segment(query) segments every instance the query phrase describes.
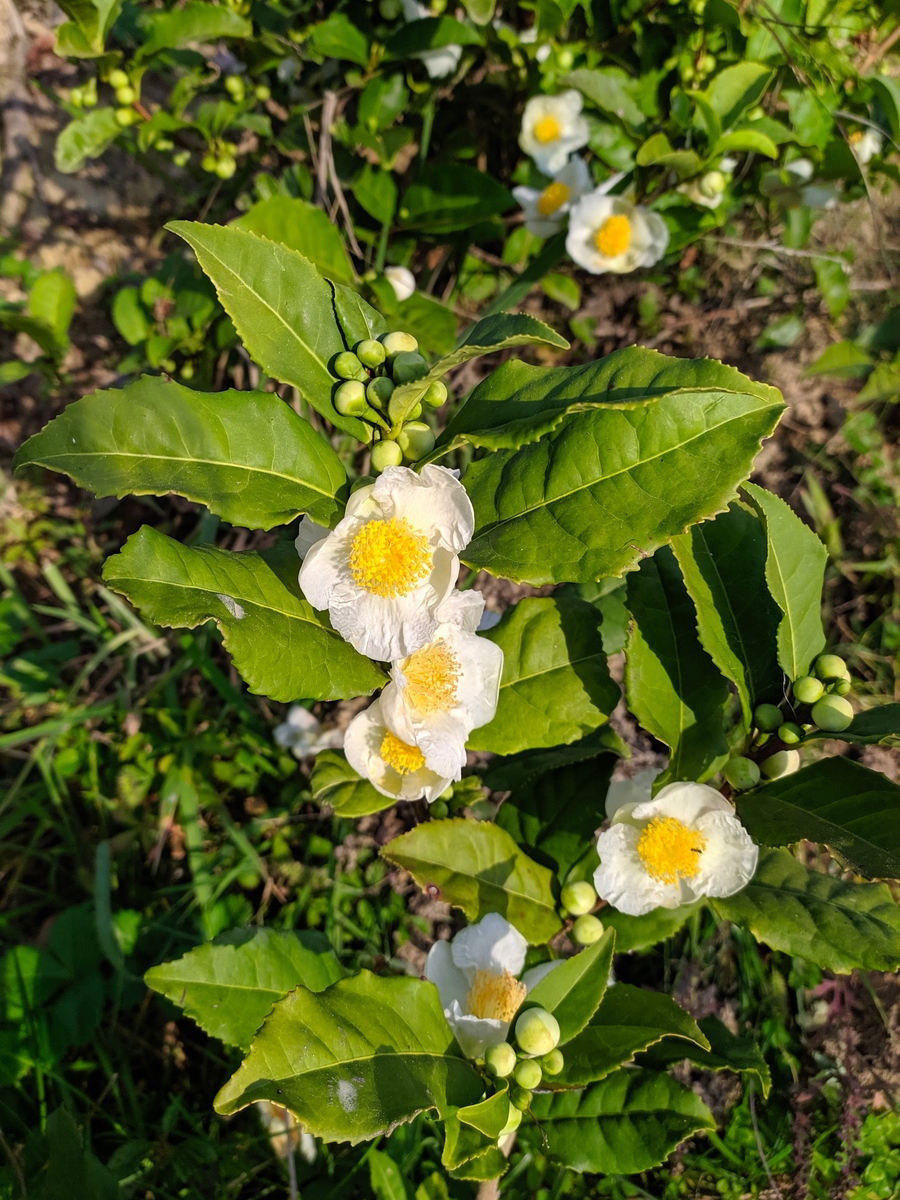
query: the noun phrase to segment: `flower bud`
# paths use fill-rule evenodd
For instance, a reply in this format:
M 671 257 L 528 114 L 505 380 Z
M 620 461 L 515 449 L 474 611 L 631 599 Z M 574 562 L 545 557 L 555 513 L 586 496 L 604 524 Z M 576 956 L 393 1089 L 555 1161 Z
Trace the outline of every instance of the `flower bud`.
M 813 706 L 811 714 L 813 722 L 821 729 L 830 732 L 840 732 L 844 730 L 851 724 L 854 714 L 853 709 L 848 700 L 839 695 L 827 694 Z
M 709 199 L 713 199 L 721 194 L 725 190 L 726 180 L 722 172 L 717 170 L 713 170 L 702 176 L 699 182 L 699 189 L 702 195 Z
M 245 95 L 245 89 L 243 79 L 237 75 L 230 75 L 225 78 L 224 84 L 225 88 L 235 101 L 239 102 L 242 101 Z
M 340 385 L 336 390 L 334 397 L 334 408 L 343 415 L 354 416 L 362 416 L 367 408 L 366 389 L 360 381 L 350 380 Z
M 271 90 L 266 84 L 260 84 L 255 87 L 254 94 L 256 100 L 262 102 L 268 101 L 271 97 Z
M 529 1008 L 517 1018 L 515 1025 L 515 1037 L 521 1049 L 527 1054 L 541 1056 L 556 1048 L 560 1037 L 560 1031 L 558 1023 L 552 1014 L 541 1008 Z
M 183 168 L 190 160 L 190 151 L 186 150 L 182 150 L 173 155 L 173 162 L 176 167 Z
M 490 1046 L 485 1050 L 485 1064 L 488 1071 L 493 1075 L 499 1078 L 505 1078 L 511 1075 L 517 1065 L 517 1057 L 513 1046 L 504 1041 Z
M 389 466 L 399 466 L 402 462 L 403 454 L 399 445 L 394 440 L 383 440 L 373 445 L 371 453 L 371 461 L 372 469 L 379 474 Z
M 800 753 L 795 750 L 784 750 L 775 753 L 763 761 L 761 765 L 761 773 L 768 779 L 776 779 L 796 772 L 800 766 Z
M 542 1078 L 542 1068 L 535 1059 L 524 1059 L 518 1063 L 514 1070 L 514 1079 L 519 1086 L 532 1090 L 539 1086 Z
M 829 681 L 843 678 L 850 679 L 849 672 L 843 659 L 833 654 L 825 654 L 818 657 L 814 665 L 815 674 L 820 680 Z
M 767 732 L 775 731 L 783 721 L 781 710 L 776 706 L 768 703 L 764 703 L 757 706 L 754 713 L 754 720 L 758 729 Z
M 422 397 L 423 402 L 429 406 L 436 409 L 441 407 L 446 401 L 448 397 L 448 390 L 445 384 L 441 380 L 436 380 L 430 384 L 427 390 Z
M 216 171 L 218 160 L 210 151 L 203 158 L 201 162 L 201 166 L 203 170 L 211 173 Z
M 398 353 L 409 353 L 418 351 L 418 343 L 415 337 L 405 332 L 397 331 L 383 335 L 380 339 L 388 359 L 393 359 Z
M 427 373 L 428 367 L 425 358 L 417 352 L 402 351 L 393 356 L 392 363 L 392 376 L 396 384 L 409 383 L 419 379 Z
M 379 376 L 370 380 L 366 388 L 366 394 L 370 404 L 374 407 L 383 411 L 389 402 L 395 387 L 394 383 L 386 376 Z
M 604 928 L 602 923 L 597 917 L 590 914 L 578 916 L 570 932 L 571 937 L 578 945 L 588 946 L 594 944 L 603 936 Z
M 417 422 L 412 422 L 405 425 L 397 436 L 397 440 L 405 457 L 415 463 L 431 452 L 435 443 L 435 438 L 433 433 L 427 425 Z
M 722 769 L 723 776 L 733 789 L 740 791 L 754 787 L 760 780 L 760 769 L 754 761 L 746 757 L 734 756 L 727 761 Z
M 347 380 L 360 380 L 368 378 L 360 360 L 352 351 L 344 351 L 336 356 L 333 365 L 334 373 L 340 378 Z
M 806 675 L 801 677 L 794 681 L 792 688 L 795 699 L 802 704 L 813 704 L 820 699 L 824 692 L 824 687 L 821 681 L 815 677 Z
M 777 732 L 778 736 L 783 743 L 790 745 L 797 743 L 802 736 L 802 730 L 798 724 L 791 722 L 786 722 L 779 727 Z
M 447 802 L 439 798 L 430 804 L 429 809 L 430 816 L 435 819 L 442 819 L 447 817 L 449 813 L 449 808 Z
M 577 881 L 565 886 L 562 890 L 560 899 L 563 907 L 571 914 L 576 917 L 589 913 L 597 901 L 597 893 L 591 884 L 586 881 Z
M 109 84 L 115 89 L 119 89 L 129 85 L 130 81 L 129 77 L 125 71 L 120 68 L 115 68 L 110 73 L 108 79 Z
M 828 692 L 842 697 L 848 695 L 852 688 L 852 682 L 848 679 L 841 679 L 829 684 L 827 688 Z
M 114 118 L 117 124 L 123 128 L 130 126 L 138 119 L 138 115 L 133 109 L 123 107 L 115 110 Z
M 124 107 L 132 105 L 136 98 L 136 92 L 131 86 L 126 84 L 126 85 L 116 89 L 115 93 L 118 104 Z
M 564 1056 L 560 1050 L 556 1048 L 541 1058 L 541 1062 L 543 1073 L 550 1076 L 558 1075 L 563 1070 L 565 1063 Z
M 498 1144 L 507 1136 L 518 1128 L 521 1123 L 522 1117 L 522 1111 L 510 1103 L 508 1119 L 498 1138 Z
M 386 351 L 383 344 L 374 339 L 364 339 L 355 348 L 355 352 L 360 361 L 367 367 L 375 369 L 384 363 L 386 356 Z
M 527 1111 L 531 1104 L 532 1092 L 515 1084 L 510 1090 L 510 1103 L 517 1109 L 522 1112 Z
M 215 170 L 215 174 L 221 179 L 226 180 L 230 178 L 235 174 L 237 167 L 236 160 L 232 157 L 224 157 L 218 161 Z

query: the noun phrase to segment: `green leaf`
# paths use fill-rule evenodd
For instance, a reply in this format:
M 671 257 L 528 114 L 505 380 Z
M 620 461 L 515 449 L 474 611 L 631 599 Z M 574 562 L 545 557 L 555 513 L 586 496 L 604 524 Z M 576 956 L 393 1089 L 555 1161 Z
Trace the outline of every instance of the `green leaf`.
M 16 468 L 35 463 L 65 473 L 100 497 L 174 493 L 201 503 L 230 523 L 252 529 L 266 529 L 289 523 L 304 512 L 326 527 L 339 521 L 349 487 L 345 469 L 329 443 L 275 394 L 234 391 L 203 394 L 157 376 L 146 376 L 122 389 L 96 392 L 65 408 L 62 414 L 22 445 L 13 463 Z
M 716 154 L 727 154 L 739 151 L 753 152 L 762 154 L 767 157 L 774 159 L 778 157 L 778 148 L 774 141 L 764 132 L 750 128 L 741 128 L 720 138 L 715 147 Z
M 615 931 L 609 928 L 594 945 L 565 960 L 542 979 L 529 993 L 525 1007 L 541 1007 L 554 1015 L 560 1027 L 559 1047 L 564 1047 L 580 1034 L 596 1013 L 606 992 L 615 944 Z
M 437 236 L 451 232 L 468 229 L 478 222 L 506 211 L 515 205 L 508 191 L 490 175 L 475 168 L 454 162 L 428 165 L 423 170 L 418 181 L 410 186 L 403 195 L 399 211 L 400 225 L 406 229 L 423 229 L 427 234 Z
M 309 39 L 312 48 L 323 57 L 331 57 L 355 63 L 363 67 L 367 66 L 369 59 L 369 46 L 367 38 L 350 20 L 344 12 L 334 12 L 324 21 L 313 27 Z
M 604 111 L 615 115 L 632 127 L 639 128 L 645 123 L 645 116 L 637 102 L 637 82 L 619 68 L 612 67 L 604 69 L 580 69 L 570 72 L 562 81 L 565 86 L 577 89 L 593 104 Z
M 772 431 L 782 408 L 781 402 L 745 393 L 713 392 L 673 393 L 634 410 L 599 410 L 567 417 L 538 443 L 496 453 L 469 466 L 463 480 L 475 508 L 477 530 L 465 554 L 466 564 L 521 582 L 539 585 L 556 582 L 586 582 L 605 576 L 617 576 L 690 525 L 722 508 L 748 473 L 762 438 Z
M 378 338 L 388 331 L 388 326 L 382 315 L 372 307 L 353 289 L 333 282 L 334 307 L 337 319 L 348 349 L 352 349 L 359 341 Z
M 761 702 L 779 702 L 783 689 L 783 676 L 777 660 L 776 631 L 781 613 L 768 591 L 766 581 L 767 537 L 761 521 L 743 505 L 733 502 L 725 513 L 693 526 L 689 532 L 672 540 L 672 546 L 695 609 L 700 642 L 722 674 L 735 683 L 741 703 L 746 728 L 750 727 L 754 707 Z
M 871 401 L 885 401 L 896 402 L 900 396 L 900 360 L 889 363 L 881 363 L 877 364 L 863 387 L 857 395 L 856 399 L 861 403 L 867 403 Z
M 663 1162 L 681 1141 L 700 1130 L 715 1130 L 715 1120 L 702 1100 L 692 1091 L 666 1074 L 636 1069 L 617 1071 L 606 1079 L 580 1091 L 534 1095 L 531 1110 L 546 1137 L 549 1154 L 574 1171 L 619 1175 L 628 1175 L 647 1170 Z
M 715 1071 L 728 1070 L 748 1076 L 756 1083 L 763 1099 L 767 1098 L 772 1084 L 771 1073 L 763 1055 L 751 1039 L 734 1035 L 716 1016 L 699 1019 L 698 1026 L 709 1042 L 709 1051 L 680 1039 L 666 1038 L 638 1059 L 639 1065 L 661 1070 L 688 1059 L 691 1063 L 703 1069 Z
M 762 488 L 748 483 L 742 487 L 764 524 L 768 541 L 766 577 L 770 593 L 784 614 L 777 631 L 778 661 L 791 681 L 807 673 L 813 660 L 826 645 L 821 618 L 821 599 L 827 552 L 819 537 L 797 517 L 784 501 Z
M 353 194 L 360 205 L 380 226 L 390 225 L 397 207 L 398 189 L 391 173 L 366 163 L 362 171 L 353 186 Z
M 606 725 L 584 738 L 570 744 L 543 749 L 527 751 L 507 757 L 497 757 L 490 762 L 484 778 L 485 784 L 493 791 L 515 791 L 529 786 L 544 774 L 572 764 L 578 764 L 610 752 L 619 757 L 630 757 L 630 752 L 612 728 Z
M 900 703 L 890 703 L 876 706 L 856 715 L 848 728 L 839 732 L 817 730 L 808 735 L 806 741 L 820 738 L 841 740 L 853 744 L 885 744 L 896 747 L 900 746 Z
M 122 130 L 116 121 L 114 109 L 109 107 L 98 107 L 71 121 L 58 136 L 55 148 L 54 159 L 56 169 L 63 173 L 73 173 L 80 170 L 87 158 L 95 158 L 101 155 Z
M 639 166 L 657 165 L 675 170 L 681 179 L 687 179 L 699 173 L 703 161 L 695 151 L 685 149 L 675 150 L 664 133 L 656 133 L 639 148 L 634 159 Z
M 177 221 L 165 227 L 180 236 L 194 249 L 202 269 L 213 282 L 220 300 L 250 354 L 268 375 L 294 386 L 315 409 L 342 430 L 364 439 L 367 428 L 361 421 L 336 413 L 331 398 L 336 381 L 328 366 L 333 357 L 346 348 L 334 313 L 332 289 L 308 259 L 291 249 L 247 230 Z
M 402 70 L 392 74 L 376 76 L 367 83 L 359 98 L 357 114 L 359 124 L 372 133 L 377 133 L 391 126 L 407 106 L 409 99 L 409 92 L 405 85 Z
M 808 376 L 824 374 L 844 378 L 854 378 L 868 375 L 874 364 L 871 354 L 851 341 L 841 341 L 830 345 L 803 373 Z
M 352 283 L 356 276 L 339 231 L 323 210 L 303 199 L 278 194 L 261 201 L 253 206 L 242 216 L 231 222 L 231 227 L 249 231 L 293 249 L 309 260 L 321 275 L 338 283 Z
M 29 294 L 27 308 L 28 313 L 51 329 L 61 346 L 68 346 L 68 332 L 77 301 L 77 294 L 74 283 L 61 269 L 44 273 L 37 278 Z
M 763 850 L 756 873 L 747 887 L 734 896 L 710 902 L 719 917 L 748 929 L 756 939 L 774 948 L 838 973 L 848 973 L 854 969 L 894 971 L 900 961 L 900 909 L 886 884 L 847 882 L 806 868 L 784 849 Z
M 723 129 L 728 130 L 732 128 L 743 113 L 756 105 L 764 94 L 772 75 L 771 68 L 755 62 L 742 62 L 721 71 L 712 81 L 703 96 L 721 120 Z
M 43 1168 L 27 1194 L 34 1200 L 123 1200 L 123 1195 L 116 1178 L 83 1144 L 82 1136 L 73 1116 L 67 1109 L 61 1107 L 48 1116 L 45 1135 L 35 1130 L 45 1157 Z M 35 1149 L 33 1141 L 29 1138 L 29 1152 Z
M 478 32 L 447 14 L 436 17 L 429 17 L 407 22 L 389 37 L 386 44 L 386 59 L 395 61 L 408 58 L 429 50 L 451 45 L 481 45 L 483 38 Z
M 28 377 L 35 369 L 35 364 L 14 360 L 0 363 L 0 387 L 4 387 Z
M 462 0 L 467 13 L 474 22 L 479 25 L 486 25 L 490 23 L 493 18 L 496 5 L 496 0 Z
M 602 910 L 600 915 L 604 925 L 615 929 L 617 938 L 616 944 L 618 953 L 645 950 L 667 940 L 680 930 L 698 909 L 704 905 L 702 901 L 672 909 L 658 908 L 641 916 L 631 916 L 608 906 Z
M 443 1012 L 437 990 L 431 983 L 408 977 L 379 977 L 365 970 L 316 994 L 301 986 L 278 1003 L 254 1041 L 249 1055 L 215 1099 L 216 1111 L 226 1116 L 264 1098 L 289 1108 L 308 1132 L 325 1140 L 357 1143 L 384 1133 L 432 1108 L 445 1115 L 450 1108 L 477 1103 L 484 1086 L 475 1069 L 462 1057 Z
M 121 289 L 116 295 L 112 303 L 111 315 L 117 330 L 129 345 L 136 346 L 147 340 L 151 334 L 152 328 L 148 316 L 140 302 L 138 289 L 132 286 Z
M 59 35 L 73 42 L 78 57 L 99 56 L 103 51 L 106 39 L 121 10 L 123 0 L 61 0 L 60 6 L 74 23 L 75 28 L 81 32 L 85 44 L 82 48 L 71 34 L 63 35 L 66 26 L 61 27 Z
M 619 687 L 611 680 L 599 630 L 599 615 L 594 607 L 581 600 L 529 597 L 507 610 L 499 624 L 483 636 L 503 649 L 504 661 L 497 712 L 491 722 L 474 731 L 467 742 L 471 749 L 507 754 L 538 747 L 550 747 L 576 741 L 606 722 L 619 699 Z
M 301 699 L 336 699 L 368 694 L 385 684 L 387 678 L 372 661 L 362 656 L 330 628 L 326 615 L 315 611 L 301 594 L 297 580 L 298 562 L 292 546 L 283 544 L 263 553 L 233 553 L 210 547 L 186 547 L 145 525 L 128 539 L 122 551 L 106 560 L 103 575 L 108 587 L 127 596 L 150 621 L 170 627 L 195 627 L 212 618 L 222 631 L 224 643 L 251 692 L 286 702 Z
M 177 960 L 154 967 L 145 974 L 147 986 L 167 997 L 209 1034 L 246 1051 L 274 1003 L 301 985 L 317 993 L 341 979 L 343 973 L 327 939 L 320 933 L 305 931 L 278 931 L 266 928 L 237 929 L 194 949 Z
M 377 1200 L 407 1200 L 407 1192 L 400 1168 L 387 1152 L 373 1148 L 366 1156 L 369 1166 L 371 1188 Z
M 821 150 L 825 149 L 833 134 L 834 124 L 832 115 L 812 89 L 805 87 L 799 90 L 786 90 L 784 94 L 789 109 L 792 129 L 796 141 L 804 146 L 813 146 Z
M 144 61 L 162 49 L 179 49 L 195 43 L 204 43 L 222 38 L 250 38 L 253 32 L 251 22 L 226 5 L 207 3 L 202 0 L 189 0 L 182 8 L 146 14 L 143 24 L 147 39 L 137 52 L 137 58 Z
M 584 1085 L 603 1078 L 664 1037 L 678 1037 L 706 1049 L 708 1042 L 693 1019 L 670 996 L 621 983 L 606 991 L 599 1006 L 588 1024 L 566 1048 L 564 1070 L 552 1079 L 553 1084 L 566 1087 Z
M 729 750 L 724 731 L 724 710 L 730 696 L 726 681 L 701 644 L 696 631 L 696 612 L 672 550 L 665 546 L 628 578 L 626 603 L 633 619 L 626 656 L 626 689 L 629 706 L 644 728 L 672 749 L 664 781 L 688 780 L 701 782 L 717 770 Z
M 437 888 L 441 899 L 463 910 L 470 922 L 476 922 L 488 913 L 496 912 L 505 917 L 533 944 L 545 943 L 559 931 L 562 923 L 556 911 L 551 872 L 522 853 L 508 833 L 493 823 L 458 818 L 427 821 L 388 843 L 381 852 L 385 858 L 410 872 L 421 888 Z
M 449 1114 L 445 1123 L 445 1142 L 441 1159 L 442 1163 L 448 1170 L 458 1171 L 466 1164 L 497 1150 L 497 1142 L 508 1120 L 510 1107 L 506 1086 L 478 1104 L 455 1110 Z
M 831 258 L 815 257 L 813 263 L 817 284 L 828 308 L 832 320 L 836 320 L 846 308 L 850 295 L 850 282 L 847 272 L 842 264 Z
M 384 810 L 393 804 L 392 800 L 378 792 L 370 782 L 361 778 L 348 763 L 343 753 L 326 749 L 317 755 L 310 781 L 311 796 L 317 804 L 330 806 L 338 817 L 355 818 Z
M 805 839 L 826 845 L 860 874 L 869 878 L 900 878 L 900 788 L 881 774 L 842 757 L 831 757 L 812 764 L 795 773 L 773 781 L 751 793 L 737 796 L 738 811 L 743 823 L 755 840 L 769 846 L 785 846 Z

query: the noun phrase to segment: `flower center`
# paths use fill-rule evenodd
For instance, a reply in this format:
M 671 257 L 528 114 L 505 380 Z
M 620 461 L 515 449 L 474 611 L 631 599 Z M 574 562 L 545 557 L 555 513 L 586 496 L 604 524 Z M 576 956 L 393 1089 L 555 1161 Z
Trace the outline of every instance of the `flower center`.
M 461 668 L 458 660 L 441 640 L 411 655 L 402 667 L 406 680 L 406 695 L 410 703 L 422 714 L 431 714 L 449 709 L 456 701 L 456 691 Z
M 392 518 L 385 520 L 372 520 L 365 524 L 354 537 L 348 561 L 354 580 L 359 587 L 384 598 L 392 598 L 408 595 L 431 570 L 432 557 L 425 535 L 413 528 L 405 518 Z
M 538 199 L 537 208 L 541 215 L 548 217 L 552 215 L 570 199 L 571 189 L 566 185 L 558 181 L 552 183 L 545 188 Z
M 858 130 L 850 133 L 848 139 L 849 143 L 852 145 L 859 143 L 862 139 L 864 135 L 862 131 Z
M 498 974 L 491 971 L 478 970 L 466 1000 L 466 1013 L 482 1019 L 494 1019 L 510 1022 L 528 993 L 525 985 L 519 981 L 508 971 Z
M 609 217 L 595 234 L 595 244 L 600 253 L 609 258 L 617 257 L 624 253 L 628 250 L 631 240 L 631 223 L 628 217 L 622 214 L 617 214 Z
M 638 854 L 648 874 L 656 880 L 667 883 L 675 883 L 681 878 L 691 879 L 699 872 L 699 858 L 707 844 L 706 836 L 676 818 L 670 817 L 654 817 L 642 831 L 637 847 Z
M 380 747 L 380 755 L 387 765 L 391 767 L 400 775 L 408 775 L 421 769 L 425 764 L 425 758 L 421 751 L 418 747 L 409 745 L 398 738 L 391 732 L 387 731 Z
M 560 136 L 562 131 L 559 123 L 556 118 L 550 115 L 546 115 L 538 120 L 535 125 L 533 132 L 537 141 L 544 144 L 557 140 Z

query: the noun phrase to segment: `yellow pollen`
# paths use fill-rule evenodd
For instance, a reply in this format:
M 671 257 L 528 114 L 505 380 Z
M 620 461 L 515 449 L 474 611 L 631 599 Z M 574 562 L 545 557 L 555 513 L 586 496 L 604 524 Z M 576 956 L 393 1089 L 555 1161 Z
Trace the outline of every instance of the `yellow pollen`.
M 504 971 L 502 975 L 489 971 L 478 970 L 466 1000 L 466 1013 L 482 1019 L 496 1019 L 510 1022 L 526 996 L 527 990 L 524 984 L 519 981 L 508 971 Z
M 850 144 L 854 145 L 861 141 L 864 135 L 862 131 L 858 130 L 850 133 L 848 139 Z
M 570 199 L 571 189 L 566 185 L 558 181 L 552 183 L 545 188 L 538 199 L 537 207 L 540 214 L 548 217 L 552 215 Z
M 534 126 L 533 132 L 537 141 L 544 144 L 557 140 L 560 136 L 562 131 L 559 123 L 555 117 L 547 115 L 538 120 Z
M 631 241 L 631 223 L 628 217 L 622 214 L 617 214 L 609 217 L 595 234 L 595 244 L 600 253 L 609 258 L 613 258 L 625 253 L 628 249 Z
M 674 883 L 683 878 L 691 879 L 699 872 L 699 859 L 707 843 L 706 837 L 676 818 L 670 817 L 654 817 L 642 831 L 637 847 L 638 854 L 647 872 L 652 878 L 665 883 Z
M 425 758 L 418 747 L 407 744 L 388 731 L 385 735 L 380 748 L 380 754 L 385 763 L 401 775 L 408 775 L 421 769 L 425 764 Z
M 349 565 L 356 585 L 385 599 L 408 595 L 428 575 L 432 566 L 432 556 L 425 535 L 413 528 L 405 518 L 391 518 L 386 520 L 371 520 L 363 526 L 353 540 L 349 558 Z
M 410 703 L 422 714 L 431 714 L 449 709 L 455 703 L 457 686 L 461 669 L 458 660 L 441 640 L 416 652 L 408 658 L 402 668 L 407 681 L 406 695 Z

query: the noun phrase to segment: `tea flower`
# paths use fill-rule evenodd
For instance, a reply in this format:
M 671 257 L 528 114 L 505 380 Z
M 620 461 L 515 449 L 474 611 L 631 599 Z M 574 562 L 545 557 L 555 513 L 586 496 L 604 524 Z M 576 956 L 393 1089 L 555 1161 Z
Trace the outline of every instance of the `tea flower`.
M 360 652 L 376 660 L 395 661 L 406 657 L 429 641 L 440 622 L 436 611 L 452 592 L 459 570 L 458 554 L 473 536 L 474 514 L 469 497 L 452 470 L 428 464 L 418 473 L 406 467 L 388 467 L 374 484 L 360 488 L 350 496 L 344 516 L 334 530 L 313 543 L 316 530 L 304 522 L 297 541 L 298 551 L 305 556 L 299 577 L 301 590 L 314 608 L 328 611 L 333 627 Z
M 324 750 L 341 747 L 344 732 L 334 727 L 324 730 L 316 717 L 300 705 L 293 705 L 289 711 L 286 721 L 278 725 L 274 731 L 274 739 L 279 746 L 290 750 L 296 758 L 301 759 L 318 754 Z
M 523 209 L 526 229 L 539 238 L 551 236 L 561 227 L 563 217 L 580 198 L 591 189 L 591 177 L 587 166 L 583 159 L 576 157 L 568 162 L 545 188 L 539 189 L 524 187 L 513 188 L 512 194 Z
M 734 810 L 716 789 L 699 783 L 681 782 L 667 785 L 652 799 L 622 804 L 614 814 L 610 829 L 600 834 L 597 847 L 601 862 L 594 875 L 594 884 L 599 896 L 627 915 L 640 916 L 658 907 L 673 908 L 704 896 L 727 897 L 741 890 L 753 878 L 759 850 L 734 814 Z
M 587 144 L 589 137 L 587 120 L 581 115 L 582 97 L 576 90 L 569 90 L 555 96 L 537 95 L 528 100 L 524 110 L 519 141 L 520 148 L 533 158 L 539 170 L 546 175 L 553 177 L 564 167 L 570 155 Z
M 456 69 L 462 56 L 462 47 L 454 43 L 437 48 L 418 52 L 412 55 L 423 62 L 430 78 L 442 78 Z M 414 0 L 401 0 L 404 18 L 408 23 L 434 15 L 429 7 Z
M 678 186 L 677 190 L 695 204 L 712 209 L 717 208 L 723 203 L 727 186 L 736 164 L 734 159 L 724 158 L 718 168 L 707 172 L 703 175 Z
M 865 166 L 873 158 L 881 152 L 883 144 L 883 137 L 876 131 L 869 128 L 864 131 L 858 130 L 849 134 L 848 141 L 858 161 Z
M 463 1052 L 470 1058 L 482 1058 L 488 1046 L 506 1039 L 510 1025 L 528 992 L 558 964 L 559 960 L 530 969 L 519 979 L 525 960 L 527 941 L 503 916 L 491 912 L 479 922 L 460 931 L 451 941 L 438 941 L 430 949 L 425 966 L 425 978 L 436 985 L 446 1017 Z
M 445 791 L 452 781 L 451 777 L 442 777 L 427 766 L 424 753 L 418 747 L 399 738 L 385 724 L 380 697 L 350 722 L 345 735 L 344 749 L 348 762 L 359 775 L 369 781 L 379 793 L 395 800 L 416 800 L 422 798 L 432 804 Z
M 659 215 L 633 203 L 625 197 L 607 195 L 598 189 L 582 198 L 571 212 L 566 247 L 573 260 L 592 273 L 625 273 L 654 264 L 662 258 L 668 244 L 669 234 L 665 224 Z
M 399 302 L 407 300 L 416 292 L 417 288 L 415 276 L 408 268 L 401 266 L 387 266 L 384 270 L 384 274 L 391 286 Z

